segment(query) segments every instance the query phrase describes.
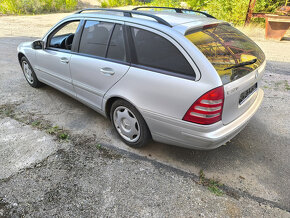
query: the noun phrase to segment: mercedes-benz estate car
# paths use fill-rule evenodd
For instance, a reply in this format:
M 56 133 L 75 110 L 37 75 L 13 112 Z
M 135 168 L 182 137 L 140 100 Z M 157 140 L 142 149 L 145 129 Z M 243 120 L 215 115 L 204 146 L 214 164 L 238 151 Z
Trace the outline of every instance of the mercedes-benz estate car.
M 26 79 L 29 85 L 36 88 L 44 84 L 51 86 L 65 93 L 87 105 L 110 119 L 121 139 L 131 147 L 140 147 L 146 145 L 150 140 L 195 149 L 211 149 L 216 148 L 224 144 L 240 132 L 246 125 L 259 108 L 263 98 L 263 92 L 260 86 L 260 82 L 266 65 L 264 53 L 253 41 L 228 23 L 217 19 L 204 12 L 173 8 L 166 8 L 158 11 L 139 8 L 131 10 L 100 9 L 84 9 L 63 19 L 48 31 L 42 39 L 20 44 L 18 48 L 18 57 Z

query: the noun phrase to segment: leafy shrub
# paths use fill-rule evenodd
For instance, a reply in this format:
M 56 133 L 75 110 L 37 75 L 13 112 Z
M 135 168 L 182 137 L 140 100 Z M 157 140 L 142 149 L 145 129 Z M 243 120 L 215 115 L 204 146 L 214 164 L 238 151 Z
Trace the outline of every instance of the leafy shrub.
M 101 7 L 117 7 L 131 5 L 138 5 L 139 2 L 136 0 L 105 0 L 101 2 Z
M 255 7 L 255 11 L 258 12 L 275 12 L 276 9 L 280 7 L 285 5 L 286 1 L 287 0 L 258 0 Z
M 0 5 L 0 13 L 5 14 L 31 14 L 44 13 L 62 11 L 71 11 L 77 8 L 78 0 L 0 0 L 1 4 Z
M 149 5 L 159 6 L 178 7 L 184 7 L 184 1 L 189 9 L 200 10 L 205 11 L 219 19 L 227 21 L 237 25 L 244 23 L 249 3 L 249 0 L 153 0 Z M 257 0 L 254 10 L 256 12 L 274 12 L 277 8 L 283 6 L 287 0 Z M 264 22 L 264 19 L 254 19 L 255 22 Z
M 154 0 L 152 1 L 147 5 L 152 6 L 170 7 L 180 7 L 180 1 L 174 0 Z
M 214 0 L 212 1 L 211 1 L 206 5 L 204 9 L 210 14 L 219 19 L 224 20 L 225 20 L 234 24 L 240 24 L 244 23 L 246 16 L 249 1 L 247 0 L 238 0 L 240 1 L 234 0 L 236 1 L 230 0 Z
M 209 1 L 205 0 L 187 0 L 186 2 L 189 7 L 190 8 L 196 10 L 200 10 L 204 7 L 206 6 Z

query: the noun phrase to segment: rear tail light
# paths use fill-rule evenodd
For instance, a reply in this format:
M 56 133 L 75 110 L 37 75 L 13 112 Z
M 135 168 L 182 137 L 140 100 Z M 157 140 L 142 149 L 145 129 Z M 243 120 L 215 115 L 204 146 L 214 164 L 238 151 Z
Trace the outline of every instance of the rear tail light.
M 215 123 L 221 120 L 222 116 L 222 112 L 224 100 L 224 90 L 223 85 L 219 87 L 214 89 L 208 92 L 199 98 L 189 109 L 186 113 L 183 118 L 184 121 L 187 121 L 195 123 L 202 124 L 206 125 Z

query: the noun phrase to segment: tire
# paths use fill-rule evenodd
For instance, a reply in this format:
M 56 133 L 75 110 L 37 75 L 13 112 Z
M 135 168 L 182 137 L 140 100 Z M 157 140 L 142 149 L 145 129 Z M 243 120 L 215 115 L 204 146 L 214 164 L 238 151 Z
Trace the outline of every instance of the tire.
M 21 59 L 21 65 L 24 76 L 29 85 L 34 88 L 38 88 L 42 86 L 43 84 L 38 80 L 34 71 L 31 65 L 28 60 L 24 55 Z
M 151 136 L 150 131 L 144 119 L 137 109 L 127 101 L 119 99 L 115 101 L 112 105 L 110 112 L 110 116 L 112 124 L 114 128 L 122 140 L 124 142 L 131 147 L 136 148 L 143 147 L 151 141 Z

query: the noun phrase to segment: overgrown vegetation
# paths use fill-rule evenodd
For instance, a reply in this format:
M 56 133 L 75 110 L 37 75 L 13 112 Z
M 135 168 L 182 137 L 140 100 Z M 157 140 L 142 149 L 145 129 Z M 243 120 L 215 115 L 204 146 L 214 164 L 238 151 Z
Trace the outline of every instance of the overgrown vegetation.
M 76 9 L 78 2 L 78 0 L 0 0 L 0 14 L 34 14 L 47 13 L 65 11 L 71 11 Z
M 245 20 L 249 2 L 249 0 L 153 0 L 148 2 L 147 5 L 158 6 L 175 7 L 179 7 L 205 11 L 209 13 L 219 19 L 227 21 L 237 25 L 243 24 Z M 285 5 L 286 0 L 257 0 L 256 5 L 254 9 L 255 12 L 274 12 L 278 8 Z M 137 0 L 124 0 L 120 1 L 116 0 L 102 0 L 102 7 L 114 7 L 119 6 L 143 4 L 143 1 L 138 2 Z M 254 19 L 259 22 L 263 21 L 263 19 Z

